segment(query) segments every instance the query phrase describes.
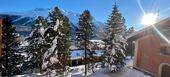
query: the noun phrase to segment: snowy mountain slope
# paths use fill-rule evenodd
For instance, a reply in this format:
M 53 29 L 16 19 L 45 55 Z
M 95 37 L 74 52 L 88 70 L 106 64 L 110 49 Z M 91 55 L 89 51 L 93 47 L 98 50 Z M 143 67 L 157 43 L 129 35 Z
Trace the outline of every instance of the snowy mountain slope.
M 38 16 L 42 16 L 46 18 L 48 17 L 49 12 L 50 12 L 53 10 L 48 8 L 47 9 L 41 8 L 36 8 L 36 9 L 23 12 L 0 12 L 0 17 L 4 18 L 6 15 L 10 16 L 10 17 L 12 21 L 16 27 L 16 30 L 23 35 L 28 35 L 30 32 L 32 28 L 31 27 L 33 23 L 34 25 L 35 20 Z M 71 23 L 71 25 L 74 33 L 75 29 L 76 30 L 78 23 L 79 15 L 81 14 L 70 12 L 68 12 L 64 10 L 61 10 L 62 13 L 68 17 Z M 101 27 L 98 26 L 102 26 L 105 25 L 101 22 L 97 22 L 99 21 L 94 20 L 96 26 L 97 26 L 96 30 L 99 30 L 97 29 Z

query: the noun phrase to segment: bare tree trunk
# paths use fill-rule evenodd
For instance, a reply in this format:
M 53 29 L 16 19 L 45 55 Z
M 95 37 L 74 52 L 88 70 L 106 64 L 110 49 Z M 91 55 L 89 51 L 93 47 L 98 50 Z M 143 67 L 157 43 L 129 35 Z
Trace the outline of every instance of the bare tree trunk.
M 85 77 L 87 74 L 87 32 L 85 32 L 85 48 L 84 46 L 85 50 Z
M 87 50 L 86 45 L 86 38 L 85 40 L 85 77 L 87 74 L 87 53 L 86 48 Z
M 40 52 L 40 57 L 39 68 L 40 73 L 42 73 L 41 64 L 42 66 L 42 48 Z
M 94 65 L 96 64 L 92 63 L 92 71 L 94 74 Z

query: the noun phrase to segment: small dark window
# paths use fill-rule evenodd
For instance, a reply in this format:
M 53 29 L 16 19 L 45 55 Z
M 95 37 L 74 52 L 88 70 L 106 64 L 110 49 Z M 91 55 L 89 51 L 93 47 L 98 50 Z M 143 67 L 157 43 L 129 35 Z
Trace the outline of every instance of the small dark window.
M 170 46 L 161 46 L 161 51 L 160 49 L 161 54 L 168 55 L 170 56 Z

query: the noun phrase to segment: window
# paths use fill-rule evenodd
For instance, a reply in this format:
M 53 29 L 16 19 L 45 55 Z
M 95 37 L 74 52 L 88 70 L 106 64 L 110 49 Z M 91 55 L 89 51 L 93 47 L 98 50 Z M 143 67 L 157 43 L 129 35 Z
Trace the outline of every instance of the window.
M 161 47 L 160 49 L 162 50 L 160 50 L 161 54 L 170 56 L 170 46 L 166 45 L 162 46 Z

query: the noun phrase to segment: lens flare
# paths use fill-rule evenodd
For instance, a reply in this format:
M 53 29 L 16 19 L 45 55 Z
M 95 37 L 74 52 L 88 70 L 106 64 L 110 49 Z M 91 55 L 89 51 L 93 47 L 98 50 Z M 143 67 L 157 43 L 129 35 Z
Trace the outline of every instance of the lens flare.
M 166 12 L 170 11 L 170 7 L 169 7 L 165 9 L 161 11 L 160 10 L 160 14 L 162 14 Z
M 144 15 L 145 13 L 145 12 L 141 4 L 140 0 L 137 0 L 137 2 L 139 6 L 139 7 L 141 10 Z
M 146 25 L 144 26 L 149 26 L 155 24 L 157 19 L 157 15 L 152 13 L 147 13 L 149 14 L 145 14 L 142 19 L 142 24 Z
M 146 20 L 149 20 L 149 21 L 146 22 L 150 23 L 153 28 L 157 32 L 160 37 L 166 41 L 168 44 L 170 44 L 170 40 L 168 40 L 168 38 L 163 33 L 161 33 L 161 31 L 160 31 L 156 28 L 156 26 L 153 24 L 156 23 L 157 16 L 155 16 L 150 14 L 150 15 L 146 16 L 145 12 L 142 6 L 140 0 L 137 0 L 137 2 L 139 6 L 141 11 L 142 11 L 142 13 L 144 14 L 144 17 L 146 16 L 147 17 L 142 19 L 144 21 L 145 18 L 145 22 Z M 162 11 L 161 13 L 163 13 L 169 11 L 170 9 L 168 8 Z M 150 20 L 151 17 L 154 17 L 152 18 L 152 21 Z M 150 23 L 151 21 L 152 23 Z M 147 18 L 149 18 L 147 19 Z
M 162 38 L 169 44 L 170 44 L 170 42 L 167 37 L 162 34 L 155 26 L 156 25 L 152 25 L 152 26 L 154 29 L 161 37 Z

